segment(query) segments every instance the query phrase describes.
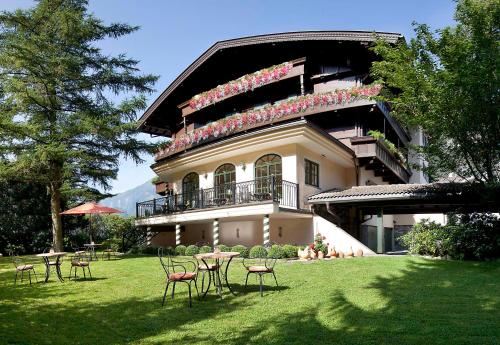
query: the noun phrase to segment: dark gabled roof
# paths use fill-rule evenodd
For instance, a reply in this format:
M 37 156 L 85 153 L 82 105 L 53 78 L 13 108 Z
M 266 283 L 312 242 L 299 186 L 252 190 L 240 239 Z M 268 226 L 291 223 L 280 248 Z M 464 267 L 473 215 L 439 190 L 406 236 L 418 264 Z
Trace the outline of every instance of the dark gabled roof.
M 355 206 L 368 212 L 378 208 L 382 208 L 394 214 L 403 213 L 431 213 L 435 212 L 442 213 L 460 211 L 475 212 L 500 212 L 500 186 L 487 186 L 476 183 L 430 183 L 428 184 L 404 184 L 357 186 L 346 189 L 336 189 L 316 194 L 308 197 L 308 202 L 313 205 L 332 204 L 341 207 Z
M 408 198 L 424 198 L 444 192 L 452 188 L 449 184 L 389 184 L 387 185 L 356 186 L 346 189 L 335 189 L 313 195 L 308 198 L 309 203 L 322 203 L 326 202 L 335 203 L 355 200 L 359 202 L 393 198 L 401 199 Z
M 145 122 L 177 87 L 183 83 L 190 75 L 204 63 L 219 51 L 230 48 L 271 43 L 275 43 L 301 41 L 347 41 L 372 42 L 379 38 L 391 43 L 395 43 L 403 38 L 401 34 L 397 33 L 393 33 L 369 31 L 304 31 L 302 32 L 296 32 L 278 33 L 245 37 L 221 41 L 217 42 L 208 49 L 179 75 L 161 94 L 150 106 L 139 120 L 139 129 L 143 126 Z

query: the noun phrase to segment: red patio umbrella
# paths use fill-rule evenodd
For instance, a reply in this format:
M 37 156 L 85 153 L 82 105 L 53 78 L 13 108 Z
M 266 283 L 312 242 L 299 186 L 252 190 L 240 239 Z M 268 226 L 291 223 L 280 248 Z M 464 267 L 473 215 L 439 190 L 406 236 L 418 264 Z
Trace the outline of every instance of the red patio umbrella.
M 86 203 L 71 209 L 65 211 L 60 214 L 63 215 L 79 215 L 90 214 L 90 229 L 89 233 L 90 237 L 90 241 L 92 244 L 92 214 L 108 214 L 123 213 L 123 211 L 113 208 L 97 204 L 96 202 L 88 202 Z

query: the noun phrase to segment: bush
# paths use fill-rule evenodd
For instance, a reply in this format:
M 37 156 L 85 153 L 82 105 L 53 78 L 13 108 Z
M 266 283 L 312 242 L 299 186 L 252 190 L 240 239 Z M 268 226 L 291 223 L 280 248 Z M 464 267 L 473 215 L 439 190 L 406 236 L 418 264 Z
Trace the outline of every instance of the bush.
M 322 251 L 325 256 L 328 252 L 328 248 L 324 243 L 320 243 L 315 245 L 315 250 L 318 252 Z
M 236 252 L 240 253 L 240 256 L 238 257 L 244 258 L 248 258 L 249 254 L 249 251 L 245 246 L 241 245 L 235 245 L 237 246 L 233 246 L 231 249 L 232 252 Z
M 182 245 L 179 245 L 175 247 L 175 251 L 176 255 L 183 256 L 186 254 L 186 246 Z
M 227 252 L 231 251 L 231 248 L 229 246 L 221 244 L 222 245 L 218 245 L 218 249 L 219 248 L 221 252 Z
M 451 228 L 450 254 L 454 259 L 477 260 L 483 260 L 500 258 L 500 219 L 495 215 L 487 213 L 471 213 L 473 214 L 462 215 L 458 216 L 456 220 L 452 219 L 448 228 Z
M 276 244 L 277 245 L 272 245 L 267 254 L 267 256 L 268 258 L 279 259 L 285 258 L 285 252 L 281 246 Z
M 186 248 L 185 253 L 185 255 L 188 256 L 193 256 L 199 253 L 199 249 L 198 246 L 194 245 L 190 245 Z
M 426 219 L 414 225 L 411 231 L 401 237 L 402 243 L 408 249 L 409 253 L 422 255 L 441 256 L 448 254 L 449 244 L 449 234 L 446 230 L 446 227 Z
M 283 246 L 283 250 L 286 258 L 294 258 L 298 256 L 298 249 L 296 246 L 287 244 Z
M 175 249 L 171 246 L 166 246 L 168 247 L 164 247 L 164 255 L 168 255 L 172 256 L 176 254 Z
M 486 213 L 474 213 L 470 214 L 450 217 L 450 224 L 443 226 L 436 223 L 425 220 L 419 223 L 415 224 L 411 231 L 401 237 L 403 243 L 408 249 L 410 253 L 423 255 L 440 256 L 448 255 L 454 259 L 479 260 L 494 259 L 500 257 L 500 220 L 497 216 Z
M 249 257 L 252 258 L 266 258 L 267 256 L 267 251 L 264 247 L 260 245 L 255 245 L 257 246 L 252 247 L 249 253 Z
M 199 252 L 201 254 L 206 253 L 210 253 L 212 252 L 212 248 L 209 246 L 205 245 L 200 247 Z

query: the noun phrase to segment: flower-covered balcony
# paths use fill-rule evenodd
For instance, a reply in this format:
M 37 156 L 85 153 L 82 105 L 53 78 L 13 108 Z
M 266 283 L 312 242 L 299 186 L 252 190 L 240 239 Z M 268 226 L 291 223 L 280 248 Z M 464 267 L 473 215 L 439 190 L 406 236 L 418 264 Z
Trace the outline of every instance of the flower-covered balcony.
M 251 181 L 236 183 L 221 184 L 212 188 L 183 191 L 177 194 L 169 194 L 164 197 L 137 203 L 136 206 L 136 214 L 137 218 L 144 218 L 154 216 L 178 213 L 189 211 L 202 210 L 238 205 L 246 205 L 270 202 L 277 203 L 280 207 L 297 209 L 299 204 L 298 184 L 276 178 L 272 176 Z
M 253 73 L 242 76 L 240 78 L 227 82 L 212 89 L 201 93 L 194 96 L 190 99 L 177 106 L 182 112 L 183 117 L 188 116 L 205 108 L 249 92 L 254 91 L 265 86 L 275 84 L 304 74 L 304 68 L 305 58 L 301 58 L 292 61 L 286 62 L 257 71 Z
M 293 97 L 262 106 L 256 107 L 240 113 L 236 113 L 219 120 L 211 122 L 201 128 L 192 128 L 184 134 L 176 136 L 166 147 L 158 151 L 155 155 L 156 161 L 187 149 L 203 144 L 234 134 L 271 124 L 306 116 L 364 104 L 376 104 L 371 98 L 379 93 L 380 85 L 372 85 L 325 92 L 308 94 L 301 96 Z

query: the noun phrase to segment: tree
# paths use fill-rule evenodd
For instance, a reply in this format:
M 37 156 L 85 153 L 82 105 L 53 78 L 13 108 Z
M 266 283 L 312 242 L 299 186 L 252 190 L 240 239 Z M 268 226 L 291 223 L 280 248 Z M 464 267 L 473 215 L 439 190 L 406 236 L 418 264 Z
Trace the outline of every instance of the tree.
M 429 165 L 428 173 L 439 177 L 454 173 L 465 179 L 473 179 L 482 183 L 498 183 L 500 179 L 500 114 L 499 110 L 500 34 L 500 0 L 458 0 L 455 14 L 456 26 L 433 31 L 426 25 L 414 24 L 416 37 L 407 44 L 403 41 L 393 47 L 381 41 L 376 44 L 374 50 L 382 59 L 372 65 L 372 74 L 387 86 L 382 98 L 390 104 L 395 115 L 406 125 L 420 127 L 428 136 L 428 145 L 418 149 Z
M 55 249 L 62 250 L 61 196 L 85 198 L 97 192 L 91 186 L 101 185 L 104 189 L 109 189 L 109 181 L 117 176 L 119 156 L 141 162 L 141 154 L 152 152 L 153 145 L 135 138 L 137 112 L 145 108 L 145 94 L 152 92 L 156 76 L 140 74 L 137 67 L 138 62 L 123 55 L 111 56 L 103 54 L 97 44 L 104 39 L 115 39 L 133 32 L 139 28 L 124 24 L 106 24 L 87 11 L 87 0 L 39 0 L 32 9 L 0 13 L 0 159 L 0 180 L 14 176 L 28 182 L 45 185 L 50 195 L 53 240 Z M 111 97 L 122 97 L 120 102 L 113 102 Z
M 10 250 L 14 250 L 17 254 L 30 253 L 43 250 L 50 238 L 50 200 L 45 187 L 40 185 L 23 183 L 16 181 L 10 181 L 6 182 L 0 182 L 0 218 L 0 253 L 6 253 Z

